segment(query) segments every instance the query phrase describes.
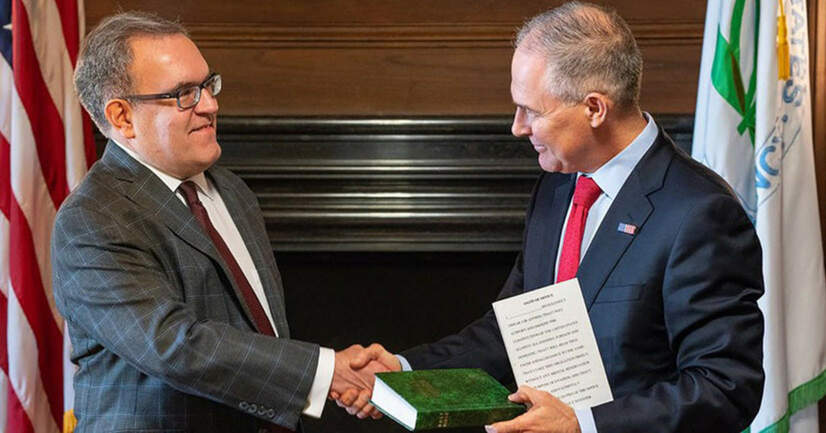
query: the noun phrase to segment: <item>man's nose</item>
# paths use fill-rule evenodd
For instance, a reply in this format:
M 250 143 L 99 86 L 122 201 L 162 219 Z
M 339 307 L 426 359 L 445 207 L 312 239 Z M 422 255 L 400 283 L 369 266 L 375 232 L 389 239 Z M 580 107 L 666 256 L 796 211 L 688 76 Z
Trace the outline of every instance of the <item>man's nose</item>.
M 513 113 L 513 123 L 511 126 L 511 134 L 512 134 L 518 137 L 523 137 L 531 135 L 531 127 L 530 123 L 526 122 L 525 115 L 525 110 L 522 109 L 522 107 L 516 107 L 516 112 Z
M 517 106 L 514 116 L 512 126 L 512 133 L 514 136 L 521 137 L 530 135 L 531 132 L 529 123 L 525 122 L 524 110 Z
M 202 89 L 200 99 L 198 103 L 195 107 L 196 112 L 203 113 L 213 113 L 217 112 L 219 107 L 217 99 L 208 89 Z

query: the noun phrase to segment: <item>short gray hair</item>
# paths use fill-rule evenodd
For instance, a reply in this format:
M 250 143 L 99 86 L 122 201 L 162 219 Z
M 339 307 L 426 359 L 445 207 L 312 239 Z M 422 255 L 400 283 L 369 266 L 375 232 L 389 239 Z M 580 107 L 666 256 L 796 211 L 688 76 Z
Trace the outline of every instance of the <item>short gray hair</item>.
M 74 86 L 82 105 L 90 114 L 93 120 L 103 134 L 108 136 L 109 126 L 104 113 L 105 104 L 110 100 L 131 93 L 133 83 L 129 71 L 133 58 L 130 42 L 132 38 L 142 36 L 156 37 L 180 34 L 188 36 L 186 29 L 180 24 L 160 17 L 154 14 L 143 12 L 131 11 L 117 14 L 104 19 L 86 37 L 82 45 L 74 74 Z
M 621 107 L 638 106 L 642 74 L 642 55 L 626 22 L 615 10 L 594 4 L 573 1 L 536 16 L 525 23 L 518 33 L 515 42 L 516 47 L 527 49 L 546 57 L 548 70 L 547 89 L 551 94 L 567 103 L 581 102 L 588 93 L 596 91 L 607 94 Z

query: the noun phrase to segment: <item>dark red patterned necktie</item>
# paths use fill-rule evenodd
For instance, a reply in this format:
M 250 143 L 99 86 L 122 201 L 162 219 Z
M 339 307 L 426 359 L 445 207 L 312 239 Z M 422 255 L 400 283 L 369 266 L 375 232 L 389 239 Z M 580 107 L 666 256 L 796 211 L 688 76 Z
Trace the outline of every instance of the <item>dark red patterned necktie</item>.
M 196 184 L 191 181 L 185 181 L 179 187 L 192 213 L 207 233 L 227 266 L 230 270 L 235 281 L 241 292 L 243 299 L 252 315 L 254 322 L 260 333 L 272 336 L 276 335 L 266 314 L 247 279 L 224 241 L 209 219 L 207 212 L 197 195 Z
M 573 197 L 573 202 L 568 219 L 563 241 L 562 250 L 560 256 L 556 282 L 561 282 L 575 278 L 580 261 L 580 255 L 582 240 L 588 213 L 590 208 L 602 192 L 598 185 L 590 177 L 580 176 L 577 181 Z

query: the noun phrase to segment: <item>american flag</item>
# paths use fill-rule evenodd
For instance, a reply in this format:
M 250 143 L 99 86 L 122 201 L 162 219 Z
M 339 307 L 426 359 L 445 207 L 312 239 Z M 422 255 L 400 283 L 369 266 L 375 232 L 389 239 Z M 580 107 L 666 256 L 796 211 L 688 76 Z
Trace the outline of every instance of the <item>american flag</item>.
M 91 124 L 73 92 L 72 75 L 84 29 L 84 14 L 82 0 L 0 0 L 0 150 L 0 314 L 0 432 L 19 433 L 61 432 L 64 414 L 71 404 L 71 367 L 67 360 L 68 342 L 62 319 L 55 307 L 52 291 L 49 243 L 56 210 L 72 188 L 80 182 L 94 158 Z
M 635 235 L 637 228 L 635 225 L 624 223 L 619 223 L 617 231 L 624 233 L 631 235 Z

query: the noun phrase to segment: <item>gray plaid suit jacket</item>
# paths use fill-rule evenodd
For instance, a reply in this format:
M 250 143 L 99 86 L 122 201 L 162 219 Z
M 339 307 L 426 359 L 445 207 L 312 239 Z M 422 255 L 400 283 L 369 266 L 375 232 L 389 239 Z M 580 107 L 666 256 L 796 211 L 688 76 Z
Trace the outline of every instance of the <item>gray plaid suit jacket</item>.
M 57 306 L 66 319 L 73 346 L 72 359 L 80 367 L 74 377 L 77 432 L 255 432 L 266 420 L 295 430 L 315 375 L 319 349 L 317 345 L 289 339 L 281 281 L 256 198 L 240 179 L 223 168 L 211 167 L 206 173 L 223 198 L 259 272 L 280 339 L 258 334 L 228 269 L 188 208 L 158 177 L 111 142 L 102 157 L 58 211 L 52 239 L 53 282 Z

